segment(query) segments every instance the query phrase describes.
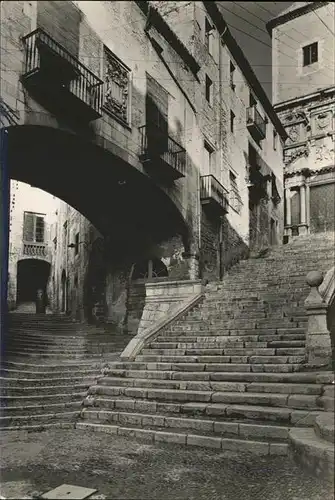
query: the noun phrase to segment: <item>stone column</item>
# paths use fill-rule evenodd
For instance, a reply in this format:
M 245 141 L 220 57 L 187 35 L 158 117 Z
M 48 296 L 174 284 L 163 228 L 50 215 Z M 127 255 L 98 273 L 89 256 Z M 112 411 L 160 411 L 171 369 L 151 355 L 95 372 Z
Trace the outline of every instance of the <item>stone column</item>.
M 307 232 L 309 232 L 310 228 L 310 188 L 309 184 L 306 184 L 306 224 Z
M 300 189 L 300 222 L 301 226 L 300 229 L 299 234 L 306 234 L 307 230 L 306 223 L 306 186 L 301 184 Z
M 308 365 L 313 367 L 330 366 L 332 353 L 330 333 L 327 327 L 327 305 L 322 298 L 318 290 L 323 281 L 322 273 L 317 271 L 313 271 L 307 274 L 306 280 L 311 289 L 310 293 L 305 301 L 305 306 L 308 318 L 308 325 L 306 337 L 306 347 L 308 359 Z
M 291 226 L 291 192 L 290 188 L 286 188 L 285 191 L 286 210 L 286 218 L 285 225 L 287 226 Z
M 7 301 L 8 279 L 9 247 L 9 227 L 10 205 L 10 180 L 8 168 L 8 132 L 4 127 L 0 131 L 0 198 L 1 220 L 0 226 L 1 236 L 1 268 L 0 272 L 1 276 L 1 328 L 3 332 L 7 332 L 7 318 L 8 306 Z M 4 355 L 4 343 L 1 341 L 1 350 L 0 355 Z

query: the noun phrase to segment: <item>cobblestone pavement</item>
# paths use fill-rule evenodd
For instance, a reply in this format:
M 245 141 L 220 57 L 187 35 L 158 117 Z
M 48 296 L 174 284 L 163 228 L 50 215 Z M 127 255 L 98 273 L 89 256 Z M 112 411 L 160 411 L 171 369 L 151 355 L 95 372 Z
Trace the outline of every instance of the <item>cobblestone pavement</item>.
M 176 500 L 181 499 L 216 500 L 333 500 L 334 496 L 329 485 L 323 481 L 307 475 L 286 457 L 260 457 L 252 455 L 168 444 L 154 445 L 115 435 L 91 433 L 86 431 L 71 429 L 52 429 L 46 431 L 30 433 L 23 431 L 1 433 L 1 495 L 7 498 L 31 498 L 46 492 L 64 483 L 97 489 L 97 493 L 90 499 Z

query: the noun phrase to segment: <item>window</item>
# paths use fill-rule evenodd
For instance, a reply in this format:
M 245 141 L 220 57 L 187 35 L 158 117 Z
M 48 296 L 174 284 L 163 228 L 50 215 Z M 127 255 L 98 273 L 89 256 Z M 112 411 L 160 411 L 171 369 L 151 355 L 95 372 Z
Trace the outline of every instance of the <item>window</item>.
M 273 131 L 273 149 L 276 150 L 277 148 L 277 133 L 274 129 Z
M 230 63 L 230 86 L 233 90 L 235 89 L 234 78 L 235 67 L 233 63 L 231 61 Z
M 303 66 L 307 66 L 312 64 L 318 61 L 318 43 L 316 42 L 311 44 L 304 47 L 303 48 Z
M 230 185 L 229 202 L 230 206 L 238 213 L 242 212 L 241 211 L 242 201 L 239 192 L 238 188 L 236 175 L 231 172 L 230 170 L 229 177 Z
M 210 79 L 207 74 L 206 77 L 205 83 L 206 89 L 206 100 L 211 104 L 212 104 L 213 96 L 212 97 L 213 91 L 212 86 L 213 84 L 211 79 Z
M 75 238 L 75 255 L 78 255 L 79 251 L 79 233 L 76 233 Z
M 208 52 L 208 53 L 212 55 L 213 53 L 213 27 L 206 17 L 205 19 L 205 45 Z
M 204 160 L 203 167 L 204 175 L 210 175 L 212 171 L 213 150 L 206 142 L 205 142 L 204 145 Z
M 36 242 L 43 243 L 45 238 L 45 214 L 38 214 L 30 212 L 24 212 L 24 218 L 23 237 L 24 241 L 29 242 Z
M 103 105 L 105 110 L 116 118 L 127 124 L 130 124 L 130 92 L 131 88 L 130 83 L 130 69 L 123 64 L 107 47 L 104 47 L 104 78 L 105 82 L 104 89 L 104 100 Z
M 234 123 L 235 115 L 232 110 L 231 112 L 230 110 L 230 129 L 231 133 L 234 133 Z

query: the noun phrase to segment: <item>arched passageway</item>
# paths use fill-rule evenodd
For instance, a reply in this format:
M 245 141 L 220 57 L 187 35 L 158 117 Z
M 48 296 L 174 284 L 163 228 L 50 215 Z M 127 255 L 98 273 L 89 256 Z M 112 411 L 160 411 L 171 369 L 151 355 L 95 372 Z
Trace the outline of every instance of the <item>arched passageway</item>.
M 36 312 L 36 302 L 38 298 L 41 307 L 38 312 L 43 312 L 48 304 L 47 288 L 50 272 L 50 263 L 39 259 L 23 259 L 18 262 L 17 271 L 17 302 L 18 310 L 25 310 L 34 313 Z

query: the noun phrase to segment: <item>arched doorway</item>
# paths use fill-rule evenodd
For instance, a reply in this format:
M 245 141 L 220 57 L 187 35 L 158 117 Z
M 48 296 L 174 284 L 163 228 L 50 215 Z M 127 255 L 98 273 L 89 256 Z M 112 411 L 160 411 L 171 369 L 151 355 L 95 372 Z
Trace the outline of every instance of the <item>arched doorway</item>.
M 50 272 L 50 263 L 46 261 L 38 259 L 24 259 L 19 261 L 18 260 L 17 271 L 17 305 L 18 309 L 33 313 L 36 313 L 36 302 L 38 290 L 41 290 L 44 306 L 47 306 L 48 302 L 47 292 L 47 288 Z

